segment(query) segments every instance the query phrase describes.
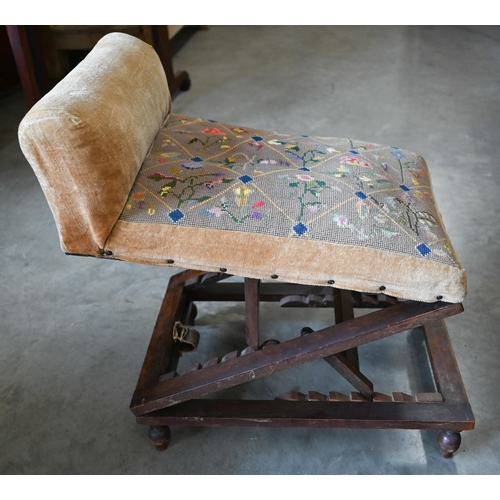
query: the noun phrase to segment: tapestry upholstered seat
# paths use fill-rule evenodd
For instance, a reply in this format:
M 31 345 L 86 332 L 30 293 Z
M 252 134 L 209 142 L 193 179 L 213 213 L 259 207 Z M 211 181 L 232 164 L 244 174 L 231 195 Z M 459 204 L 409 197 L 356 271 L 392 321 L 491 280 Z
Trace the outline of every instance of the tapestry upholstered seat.
M 335 284 L 339 288 L 376 293 L 382 288 L 389 295 L 413 300 L 461 302 L 465 295 L 465 274 L 447 236 L 434 200 L 427 166 L 421 157 L 405 150 L 358 141 L 325 137 L 292 136 L 171 114 L 159 133 L 140 170 L 124 209 L 107 242 L 107 246 L 117 258 L 153 264 L 164 264 L 172 259 L 177 266 L 216 272 L 224 267 L 230 274 L 262 279 L 275 279 L 313 285 Z
M 88 255 L 154 265 L 173 266 L 191 270 L 171 286 L 170 304 L 174 303 L 174 287 L 187 301 L 172 312 L 168 330 L 178 336 L 173 320 L 189 319 L 181 308 L 194 301 L 190 291 L 212 285 L 232 274 L 245 278 L 245 302 L 255 321 L 261 279 L 307 286 L 325 298 L 321 304 L 332 306 L 342 296 L 344 311 L 352 307 L 350 295 L 340 294 L 341 290 L 391 298 L 419 302 L 399 308 L 427 307 L 423 314 L 413 311 L 407 318 L 448 310 L 445 315 L 455 314 L 466 295 L 466 276 L 444 228 L 431 185 L 430 173 L 423 158 L 403 148 L 350 139 L 278 133 L 213 120 L 172 114 L 167 81 L 157 55 L 150 46 L 128 35 L 116 33 L 103 37 L 84 61 L 29 111 L 19 128 L 20 145 L 37 175 L 55 218 L 63 250 L 69 254 Z M 253 368 L 243 368 L 241 352 L 224 361 L 234 369 L 231 382 L 209 363 L 201 372 L 180 377 L 175 371 L 175 355 L 161 365 L 156 376 L 139 383 L 132 408 L 145 424 L 150 413 L 210 393 L 206 376 L 221 388 L 245 382 L 246 373 L 263 376 L 264 351 L 256 339 L 258 332 L 255 322 L 247 330 L 248 349 L 243 353 Z M 341 360 L 355 378 L 365 399 L 377 401 L 351 355 L 351 361 Z M 278 346 L 265 346 L 283 361 L 300 363 L 300 356 L 280 352 Z M 320 357 L 341 356 L 343 351 L 322 344 Z M 297 339 L 304 350 L 311 349 L 313 334 Z M 450 431 L 469 428 L 462 422 L 445 427 Z M 162 423 L 174 421 L 176 417 L 164 414 Z M 171 370 L 170 382 L 164 380 L 168 366 Z M 181 381 L 194 379 L 189 388 Z M 345 316 L 336 322 L 355 320 Z M 253 321 L 249 310 L 246 322 Z

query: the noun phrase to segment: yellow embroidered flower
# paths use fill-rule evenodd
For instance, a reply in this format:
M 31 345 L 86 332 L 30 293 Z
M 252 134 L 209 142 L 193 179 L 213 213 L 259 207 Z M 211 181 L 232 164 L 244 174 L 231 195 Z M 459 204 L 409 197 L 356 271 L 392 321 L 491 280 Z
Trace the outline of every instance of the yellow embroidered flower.
M 161 188 L 160 193 L 163 195 L 168 193 L 168 191 L 172 188 L 169 186 L 165 186 Z
M 237 205 L 241 207 L 246 205 L 247 202 L 250 194 L 253 192 L 251 189 L 246 186 L 242 186 L 237 188 L 233 191 L 235 192 Z
M 154 205 L 150 205 L 148 210 L 148 214 L 152 216 L 153 215 L 155 214 L 156 210 L 155 206 Z

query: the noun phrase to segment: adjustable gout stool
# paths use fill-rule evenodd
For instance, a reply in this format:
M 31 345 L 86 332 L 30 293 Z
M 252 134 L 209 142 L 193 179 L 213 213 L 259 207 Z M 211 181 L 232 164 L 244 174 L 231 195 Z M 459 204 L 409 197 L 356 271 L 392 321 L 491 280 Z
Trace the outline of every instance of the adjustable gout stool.
M 88 56 L 28 113 L 18 128 L 21 147 L 39 180 L 55 218 L 62 248 L 66 253 L 186 269 L 171 277 L 130 407 L 139 424 L 148 425 L 150 441 L 159 449 L 165 449 L 171 436 L 169 426 L 269 426 L 390 429 L 435 429 L 441 454 L 448 458 L 460 447 L 461 431 L 473 429 L 475 423 L 443 319 L 462 312 L 466 289 L 466 275 L 448 237 L 437 208 L 426 163 L 418 154 L 395 147 L 332 137 L 292 136 L 214 121 L 172 114 L 168 85 L 160 60 L 149 45 L 129 35 L 114 33 L 102 38 Z M 415 328 L 422 328 L 434 385 L 431 392 L 382 394 L 361 371 L 357 347 Z M 291 389 L 263 400 L 218 398 L 214 393 L 322 358 L 353 386 L 353 393 Z M 192 357 L 199 342 L 210 344 L 211 338 L 192 328 L 199 301 L 245 301 L 246 330 L 235 334 L 238 350 L 219 353 L 182 371 L 178 368 L 180 356 Z M 283 307 L 332 308 L 332 325 L 319 330 L 301 324 L 283 341 L 259 336 L 259 302 L 277 302 Z M 355 318 L 354 308 L 376 309 Z

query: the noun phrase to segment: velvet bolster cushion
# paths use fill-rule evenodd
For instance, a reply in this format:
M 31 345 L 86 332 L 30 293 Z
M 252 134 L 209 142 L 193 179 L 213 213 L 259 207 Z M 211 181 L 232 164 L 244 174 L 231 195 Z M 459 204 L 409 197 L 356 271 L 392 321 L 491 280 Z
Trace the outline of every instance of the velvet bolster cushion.
M 121 213 L 139 169 L 156 135 L 170 112 L 171 100 L 164 71 L 158 56 L 152 47 L 134 37 L 120 33 L 112 33 L 102 38 L 88 56 L 50 92 L 31 109 L 20 124 L 19 137 L 21 148 L 36 174 L 53 213 L 59 233 L 62 250 L 71 253 L 96 255 L 104 246 L 105 241 Z

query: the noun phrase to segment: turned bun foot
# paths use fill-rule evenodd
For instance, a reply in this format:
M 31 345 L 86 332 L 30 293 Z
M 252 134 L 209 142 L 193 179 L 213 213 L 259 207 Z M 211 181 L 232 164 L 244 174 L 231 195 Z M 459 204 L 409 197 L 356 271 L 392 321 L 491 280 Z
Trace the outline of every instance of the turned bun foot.
M 170 440 L 171 434 L 170 428 L 167 426 L 153 426 L 149 428 L 148 436 L 151 443 L 160 451 L 166 450 L 168 446 Z
M 455 452 L 459 449 L 461 442 L 461 436 L 459 432 L 441 431 L 438 435 L 438 443 L 441 454 L 444 458 L 452 458 L 454 452 Z

